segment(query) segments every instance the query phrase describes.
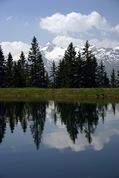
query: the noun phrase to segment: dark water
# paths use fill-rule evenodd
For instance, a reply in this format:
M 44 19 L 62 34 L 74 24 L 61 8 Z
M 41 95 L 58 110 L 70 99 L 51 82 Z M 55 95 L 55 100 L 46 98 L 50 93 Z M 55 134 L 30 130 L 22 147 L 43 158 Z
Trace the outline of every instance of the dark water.
M 51 102 L 29 103 L 7 103 L 1 102 L 0 105 L 0 178 L 119 178 L 119 104 L 107 104 L 103 105 L 95 104 L 80 104 L 79 102 L 71 103 L 61 103 L 50 101 Z

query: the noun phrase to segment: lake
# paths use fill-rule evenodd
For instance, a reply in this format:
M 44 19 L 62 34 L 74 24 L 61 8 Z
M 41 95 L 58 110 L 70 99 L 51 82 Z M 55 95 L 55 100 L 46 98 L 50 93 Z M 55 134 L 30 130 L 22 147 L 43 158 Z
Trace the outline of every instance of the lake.
M 114 103 L 104 104 L 83 104 L 79 102 L 59 102 L 49 101 L 47 102 L 0 102 L 0 178 L 72 178 L 119 178 L 119 104 Z

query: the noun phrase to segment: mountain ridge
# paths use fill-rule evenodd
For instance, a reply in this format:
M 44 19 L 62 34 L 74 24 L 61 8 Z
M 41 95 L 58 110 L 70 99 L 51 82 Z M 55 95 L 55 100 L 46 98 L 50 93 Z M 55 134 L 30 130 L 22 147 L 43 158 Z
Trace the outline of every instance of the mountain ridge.
M 100 63 L 102 59 L 104 65 L 105 65 L 107 71 L 109 74 L 114 67 L 115 70 L 119 70 L 119 46 L 112 48 L 106 48 L 102 47 L 98 48 L 95 46 L 90 46 L 90 48 L 95 56 L 96 56 L 98 64 L 99 63 Z M 45 46 L 41 47 L 41 54 L 42 52 L 44 62 L 47 70 L 50 70 L 51 65 L 52 61 L 55 61 L 57 65 L 60 59 L 61 60 L 63 58 L 65 51 L 68 48 L 62 48 L 64 47 L 57 46 L 54 44 L 50 42 L 48 42 Z M 77 53 L 80 49 L 80 52 L 82 52 L 82 47 L 76 46 L 75 47 Z

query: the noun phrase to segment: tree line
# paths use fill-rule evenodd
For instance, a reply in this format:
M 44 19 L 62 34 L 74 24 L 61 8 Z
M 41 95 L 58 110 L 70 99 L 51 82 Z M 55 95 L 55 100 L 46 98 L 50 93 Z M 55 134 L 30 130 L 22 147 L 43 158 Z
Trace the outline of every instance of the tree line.
M 99 65 L 95 56 L 90 49 L 90 45 L 88 41 L 85 43 L 82 54 L 79 50 L 78 54 L 76 53 L 75 48 L 72 43 L 70 43 L 66 51 L 62 60 L 60 60 L 58 65 L 57 66 L 53 60 L 52 64 L 51 69 L 49 73 L 46 71 L 43 60 L 41 52 L 36 37 L 33 37 L 30 50 L 27 59 L 25 56 L 23 51 L 22 51 L 18 60 L 14 61 L 11 53 L 9 53 L 7 59 L 5 59 L 1 45 L 0 47 L 0 87 L 25 87 L 54 88 L 81 88 L 104 87 L 119 87 L 119 71 L 116 73 L 114 69 L 112 71 L 110 76 L 108 76 L 104 65 L 102 61 Z

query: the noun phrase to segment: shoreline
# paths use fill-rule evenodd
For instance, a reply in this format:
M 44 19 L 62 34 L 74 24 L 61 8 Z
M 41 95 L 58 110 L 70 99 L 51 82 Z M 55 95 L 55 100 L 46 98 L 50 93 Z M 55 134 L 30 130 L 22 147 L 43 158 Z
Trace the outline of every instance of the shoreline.
M 72 89 L 66 88 L 56 89 L 52 89 L 46 88 L 48 89 L 40 88 L 0 88 L 0 101 L 42 101 L 46 100 L 63 101 L 78 101 L 82 102 L 87 101 L 91 102 L 96 101 L 96 102 L 101 101 L 114 101 L 119 102 L 119 88 L 82 88 L 78 89 L 70 88 Z

